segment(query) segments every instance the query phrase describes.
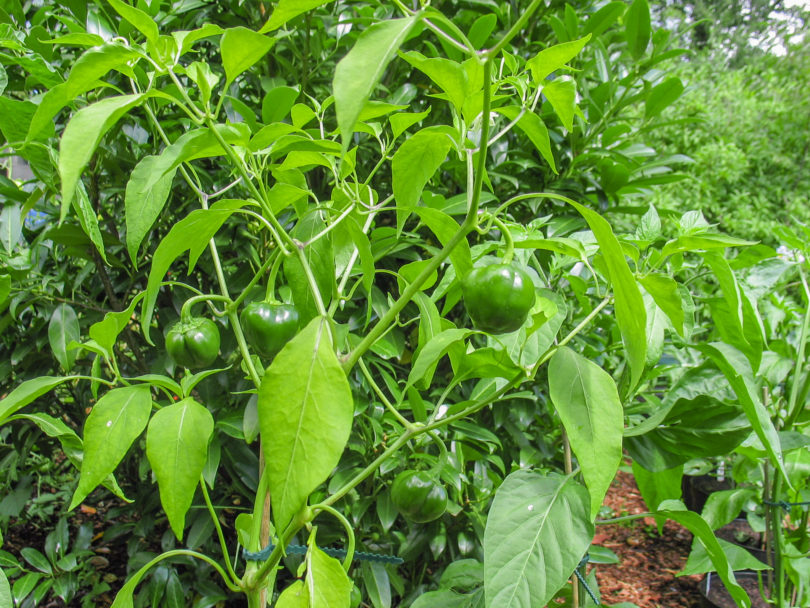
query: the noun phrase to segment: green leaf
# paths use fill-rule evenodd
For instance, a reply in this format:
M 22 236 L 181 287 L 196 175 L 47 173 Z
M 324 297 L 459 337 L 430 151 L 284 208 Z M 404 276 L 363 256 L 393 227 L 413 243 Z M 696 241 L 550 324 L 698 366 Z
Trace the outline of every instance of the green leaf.
M 274 608 L 310 608 L 311 606 L 309 599 L 308 589 L 302 580 L 297 580 L 287 587 L 280 595 Z
M 643 56 L 649 43 L 651 34 L 651 22 L 649 6 L 647 0 L 634 0 L 625 15 L 625 36 L 629 50 L 633 58 L 637 60 Z
M 335 287 L 335 259 L 331 233 L 324 235 L 310 243 L 311 238 L 325 229 L 326 225 L 318 211 L 310 213 L 294 227 L 291 236 L 302 243 L 306 243 L 303 252 L 314 278 L 324 306 L 328 306 Z M 284 259 L 283 268 L 291 290 L 294 302 L 299 312 L 301 323 L 305 324 L 319 314 L 319 309 L 303 264 L 297 255 L 293 254 Z
M 744 547 L 722 539 L 717 539 L 733 571 L 747 570 L 752 571 L 762 571 L 770 569 L 768 565 L 758 560 Z M 677 576 L 685 576 L 717 571 L 711 559 L 704 546 L 699 542 L 694 544 L 686 563 Z
M 430 114 L 432 107 L 428 107 L 428 109 L 419 113 L 412 113 L 400 112 L 389 117 L 389 122 L 391 126 L 394 138 L 397 138 L 409 128 L 422 120 Z
M 300 93 L 298 89 L 287 86 L 278 86 L 267 92 L 262 101 L 262 121 L 268 125 L 282 121 L 288 116 Z
M 153 344 L 149 335 L 149 329 L 155 304 L 160 286 L 167 271 L 176 258 L 186 251 L 189 250 L 189 273 L 193 270 L 197 260 L 207 247 L 210 240 L 233 212 L 247 204 L 246 201 L 228 199 L 217 201 L 208 209 L 197 209 L 175 224 L 158 246 L 153 257 L 143 307 L 141 323 L 145 337 L 149 343 Z
M 74 378 L 68 377 L 42 376 L 24 382 L 18 386 L 0 401 L 0 424 L 6 421 L 7 418 L 42 395 L 48 392 L 60 384 Z
M 391 608 L 392 603 L 391 592 L 390 578 L 383 564 L 376 562 L 363 562 L 361 570 L 363 582 L 367 593 L 374 608 Z M 398 513 L 394 507 L 394 519 Z M 381 493 L 380 496 L 389 496 Z
M 73 207 L 82 229 L 96 248 L 103 261 L 107 263 L 106 251 L 103 237 L 100 230 L 98 222 L 98 215 L 92 206 L 83 183 L 79 180 L 76 191 L 76 195 L 73 200 Z
M 21 206 L 14 204 L 5 204 L 0 213 L 0 244 L 6 252 L 10 254 L 19 242 L 22 235 Z
M 591 15 L 587 22 L 584 29 L 585 33 L 591 34 L 598 37 L 618 19 L 618 17 L 624 13 L 626 6 L 625 2 L 615 1 L 607 4 Z
M 682 299 L 678 289 L 678 285 L 675 280 L 667 276 L 659 274 L 649 274 L 639 279 L 639 281 L 644 288 L 652 297 L 659 308 L 665 313 L 672 323 L 673 326 L 680 336 L 685 336 L 684 322 L 685 318 Z
M 735 519 L 742 510 L 748 501 L 757 499 L 757 492 L 752 488 L 740 487 L 729 490 L 715 491 L 710 494 L 703 508 L 701 515 L 712 529 L 716 530 L 726 525 Z
M 221 39 L 220 46 L 223 67 L 226 75 L 225 89 L 243 72 L 250 68 L 270 50 L 275 42 L 275 38 L 270 38 L 260 33 L 240 26 L 226 29 Z
M 348 577 L 341 564 L 337 559 L 329 556 L 314 544 L 315 536 L 313 532 L 310 539 L 307 555 L 307 573 L 305 583 L 308 589 L 311 608 L 349 608 L 353 583 Z
M 67 349 L 67 345 L 74 341 L 78 342 L 80 338 L 80 331 L 78 318 L 74 310 L 70 305 L 62 303 L 55 308 L 50 320 L 48 328 L 49 342 L 54 355 L 64 370 L 69 373 L 72 368 L 76 356 L 75 351 Z
M 123 70 L 128 69 L 128 64 L 142 55 L 135 49 L 118 43 L 114 43 L 87 50 L 73 65 L 69 75 L 65 82 L 55 86 L 44 94 L 31 121 L 26 139 L 30 141 L 36 139 L 42 130 L 46 128 L 52 128 L 52 120 L 57 113 L 77 97 L 98 85 L 98 80 L 112 70 Z
M 171 527 L 178 539 L 182 540 L 185 523 L 185 518 L 207 459 L 208 446 L 214 427 L 213 417 L 207 409 L 192 398 L 186 398 L 174 404 L 164 407 L 153 415 L 148 425 L 146 439 L 146 453 L 158 483 L 161 502 L 166 513 Z
M 135 7 L 128 5 L 120 0 L 108 0 L 109 3 L 118 14 L 140 31 L 151 44 L 156 43 L 159 35 L 158 27 L 154 19 L 150 15 Z
M 461 227 L 452 217 L 437 209 L 425 207 L 416 209 L 419 217 L 431 230 L 443 245 L 447 244 Z M 465 277 L 473 268 L 471 249 L 466 239 L 462 239 L 451 252 L 449 256 L 457 277 Z
M 552 46 L 540 52 L 534 57 L 527 61 L 527 65 L 531 71 L 533 81 L 535 85 L 539 86 L 546 77 L 566 64 L 576 56 L 590 39 L 590 34 L 580 39 Z
M 105 133 L 128 111 L 142 102 L 144 95 L 137 94 L 106 98 L 79 110 L 71 119 L 65 129 L 60 142 L 59 170 L 62 181 L 62 199 L 61 220 L 65 217 L 74 196 L 80 176 Z
M 578 461 L 591 497 L 590 517 L 595 518 L 621 462 L 622 455 L 623 409 L 613 378 L 594 363 L 564 346 L 554 354 L 548 364 L 549 395 L 568 435 L 572 449 Z
M 326 479 L 337 464 L 350 434 L 354 409 L 351 390 L 333 349 L 330 333 L 330 320 L 318 316 L 288 342 L 266 370 L 259 392 L 258 403 L 259 421 L 269 480 L 269 486 L 276 529 L 283 530 L 306 501 L 308 495 Z
M 648 119 L 658 115 L 667 107 L 680 97 L 684 90 L 684 86 L 681 80 L 676 77 L 671 77 L 652 88 L 647 95 L 645 103 L 645 118 Z
M 699 345 L 695 347 L 710 358 L 727 379 L 753 429 L 767 451 L 770 461 L 782 474 L 790 485 L 784 466 L 779 437 L 766 409 L 759 397 L 759 391 L 749 362 L 741 352 L 732 346 L 721 342 L 715 342 Z
M 702 251 L 714 249 L 722 249 L 730 247 L 757 245 L 756 241 L 750 241 L 720 234 L 710 234 L 708 235 L 689 236 L 689 235 L 679 237 L 666 243 L 661 252 L 661 258 L 683 252 L 692 251 Z
M 432 338 L 419 353 L 409 373 L 407 385 L 412 386 L 416 384 L 428 386 L 432 377 L 432 370 L 435 370 L 435 365 L 448 351 L 456 343 L 463 340 L 472 333 L 472 330 L 451 328 L 443 331 Z
M 635 386 L 641 377 L 646 361 L 646 311 L 641 293 L 634 277 L 630 270 L 621 247 L 609 223 L 597 213 L 569 199 L 568 203 L 576 208 L 585 219 L 597 240 L 608 271 L 609 277 L 613 287 L 617 322 L 619 326 L 631 373 L 631 386 Z
M 10 275 L 6 274 L 0 274 L 0 311 L 4 310 L 6 302 L 11 291 L 11 279 Z
M 562 80 L 558 79 L 549 83 L 543 87 L 543 95 L 546 97 L 565 128 L 570 132 L 573 128 L 573 119 L 576 107 L 576 86 L 574 80 Z
M 431 127 L 421 130 L 406 140 L 397 150 L 393 157 L 391 164 L 393 192 L 397 205 L 397 231 L 401 232 L 405 222 L 415 208 L 426 185 L 444 161 L 453 143 L 451 139 L 441 127 Z
M 276 6 L 269 19 L 259 31 L 261 33 L 265 33 L 277 29 L 295 17 L 332 1 L 333 0 L 280 0 Z
M 457 111 L 460 111 L 470 90 L 470 82 L 464 68 L 460 63 L 444 58 L 428 58 L 416 51 L 399 53 L 408 63 L 428 76 L 446 95 Z
M 145 292 L 141 292 L 132 299 L 128 308 L 123 311 L 106 313 L 104 319 L 95 323 L 90 327 L 89 332 L 90 338 L 96 341 L 100 347 L 108 352 L 109 356 L 112 356 L 113 347 L 120 333 L 124 330 L 131 320 L 138 302 L 144 297 Z
M 72 499 L 69 509 L 75 508 L 91 492 L 111 474 L 126 454 L 130 446 L 146 427 L 152 408 L 152 402 L 149 385 L 143 384 L 113 389 L 100 398 L 91 411 L 85 424 L 83 441 L 84 451 L 79 482 Z
M 0 95 L 2 95 L 8 83 L 8 79 L 6 70 L 0 64 Z M 2 574 L 2 570 L 0 570 L 0 574 Z M 0 585 L 2 582 L 0 580 Z M 7 587 L 7 580 L 6 585 Z
M 633 474 L 645 503 L 650 511 L 656 510 L 661 503 L 666 500 L 680 500 L 682 495 L 681 487 L 683 475 L 683 467 L 679 466 L 661 471 L 652 472 L 645 469 L 634 460 L 632 466 Z
M 511 121 L 518 119 L 517 123 L 517 127 L 523 131 L 549 165 L 554 173 L 558 173 L 551 147 L 548 131 L 545 125 L 540 117 L 534 113 L 528 110 L 523 110 L 517 106 L 508 106 L 492 110 L 503 115 Z
M 5 574 L 1 568 L 0 570 L 0 606 L 2 606 L 10 608 L 14 605 L 8 580 Z
M 379 82 L 385 69 L 418 20 L 418 16 L 399 19 L 394 19 L 375 23 L 360 35 L 352 50 L 337 64 L 333 81 L 333 88 L 338 126 L 341 134 L 344 151 L 348 149 L 349 141 L 358 118 L 374 89 Z
M 162 211 L 170 192 L 173 179 L 176 172 L 176 168 L 170 170 L 154 182 L 153 175 L 158 170 L 162 170 L 166 159 L 156 156 L 145 156 L 136 166 L 132 172 L 126 186 L 125 201 L 126 244 L 133 265 L 137 267 L 137 254 L 141 243 Z
M 527 608 L 546 605 L 571 575 L 590 545 L 595 529 L 589 518 L 589 496 L 586 490 L 574 482 L 571 476 L 564 477 L 554 474 L 546 476 L 528 470 L 519 470 L 509 475 L 498 489 L 487 519 L 484 537 L 484 583 L 487 606 L 502 608 Z
M 666 501 L 661 506 L 661 510 L 654 513 L 656 518 L 665 517 L 673 520 L 687 528 L 705 548 L 712 563 L 726 588 L 739 606 L 743 608 L 751 608 L 751 601 L 744 589 L 737 584 L 732 570 L 724 552 L 708 525 L 698 514 L 687 511 L 680 501 Z

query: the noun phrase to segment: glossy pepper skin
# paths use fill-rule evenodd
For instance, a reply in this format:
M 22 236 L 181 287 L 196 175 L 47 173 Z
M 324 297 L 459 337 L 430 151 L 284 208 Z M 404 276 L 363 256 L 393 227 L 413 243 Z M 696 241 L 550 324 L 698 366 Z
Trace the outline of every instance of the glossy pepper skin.
M 442 484 L 429 472 L 409 470 L 400 473 L 395 479 L 391 488 L 391 498 L 398 511 L 409 520 L 419 523 L 425 523 L 436 520 L 445 512 L 447 503 L 447 493 Z
M 535 302 L 535 291 L 533 282 L 526 272 L 509 264 L 494 264 L 473 269 L 462 282 L 462 289 L 465 306 L 476 328 L 491 334 L 501 334 L 515 331 L 521 327 Z
M 220 343 L 220 334 L 216 322 L 206 318 L 193 318 L 188 320 L 181 320 L 170 328 L 166 336 L 166 350 L 175 363 L 184 367 L 191 369 L 207 367 L 214 361 L 218 354 Z
M 241 325 L 248 343 L 261 355 L 268 358 L 273 358 L 290 339 L 297 333 L 299 325 L 299 315 L 297 309 L 292 305 L 263 302 L 253 302 L 246 306 L 240 316 Z

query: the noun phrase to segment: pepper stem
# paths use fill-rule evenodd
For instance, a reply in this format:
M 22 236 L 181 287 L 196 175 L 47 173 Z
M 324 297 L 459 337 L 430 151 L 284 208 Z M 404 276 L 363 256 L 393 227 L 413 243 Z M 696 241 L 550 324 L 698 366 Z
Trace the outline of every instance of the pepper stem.
M 490 217 L 494 224 L 498 226 L 504 238 L 506 249 L 503 258 L 503 263 L 508 265 L 512 261 L 514 253 L 514 242 L 509 229 L 504 222 L 494 215 Z
M 278 302 L 275 296 L 275 285 L 278 272 L 281 262 L 285 255 L 279 254 L 273 262 L 270 271 L 268 279 L 265 298 L 265 302 L 273 304 Z
M 436 478 L 440 478 L 441 471 L 446 463 L 449 459 L 449 457 L 445 444 L 435 432 L 436 431 L 428 431 L 427 434 L 439 448 L 440 453 L 436 463 L 429 471 L 430 475 Z

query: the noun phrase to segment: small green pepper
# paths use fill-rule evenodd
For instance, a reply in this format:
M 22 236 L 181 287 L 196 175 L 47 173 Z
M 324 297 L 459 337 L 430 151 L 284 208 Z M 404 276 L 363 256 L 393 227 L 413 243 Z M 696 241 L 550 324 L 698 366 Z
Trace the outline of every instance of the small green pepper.
M 220 344 L 220 335 L 216 322 L 206 318 L 192 318 L 187 320 L 182 320 L 174 324 L 169 330 L 166 336 L 166 350 L 175 363 L 184 367 L 191 369 L 206 367 L 212 363 L 217 357 Z
M 290 339 L 297 333 L 299 324 L 299 315 L 297 309 L 292 305 L 263 302 L 252 302 L 245 307 L 240 316 L 240 322 L 247 342 L 261 355 L 268 358 L 273 358 Z
M 462 282 L 462 292 L 466 308 L 476 328 L 491 334 L 501 334 L 515 331 L 522 326 L 535 302 L 534 284 L 526 272 L 509 264 L 494 264 L 473 269 Z
M 431 472 L 423 471 L 408 470 L 400 473 L 395 479 L 391 488 L 391 498 L 398 511 L 409 520 L 419 523 L 426 523 L 437 519 L 445 512 L 447 504 L 447 494 L 445 489 Z

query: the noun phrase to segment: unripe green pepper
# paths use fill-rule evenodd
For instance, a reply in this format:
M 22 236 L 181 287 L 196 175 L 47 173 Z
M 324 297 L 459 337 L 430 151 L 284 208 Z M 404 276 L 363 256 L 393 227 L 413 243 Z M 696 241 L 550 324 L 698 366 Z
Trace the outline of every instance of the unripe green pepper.
M 424 523 L 436 520 L 445 512 L 447 504 L 447 494 L 445 489 L 431 472 L 423 471 L 408 470 L 400 473 L 395 479 L 391 488 L 391 499 L 398 511 L 409 520 L 419 523 Z
M 175 363 L 184 367 L 191 369 L 207 367 L 215 360 L 218 354 L 220 343 L 220 335 L 216 322 L 206 318 L 190 318 L 176 323 L 170 328 L 166 336 L 166 350 Z
M 297 309 L 292 305 L 264 302 L 252 302 L 245 307 L 240 316 L 240 322 L 247 342 L 261 355 L 268 358 L 273 358 L 290 339 L 297 333 L 299 325 L 299 315 Z
M 462 282 L 462 291 L 466 309 L 476 328 L 491 334 L 501 334 L 515 331 L 522 326 L 535 302 L 535 291 L 533 282 L 526 272 L 509 264 L 494 264 L 473 269 Z

